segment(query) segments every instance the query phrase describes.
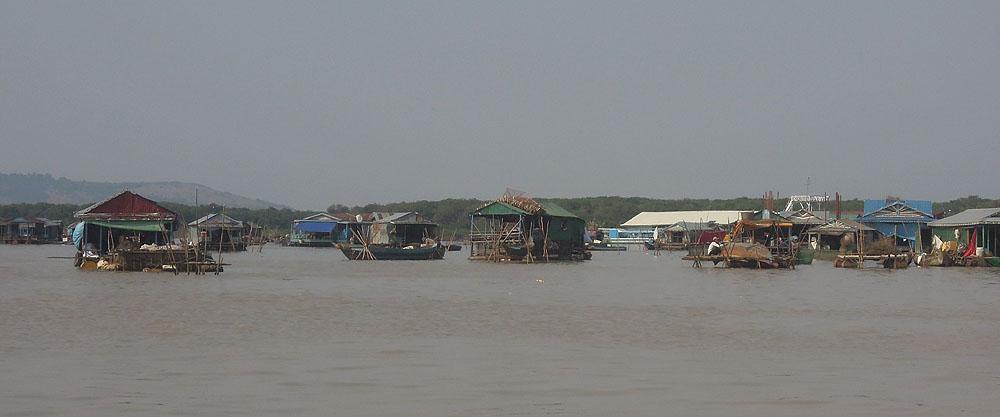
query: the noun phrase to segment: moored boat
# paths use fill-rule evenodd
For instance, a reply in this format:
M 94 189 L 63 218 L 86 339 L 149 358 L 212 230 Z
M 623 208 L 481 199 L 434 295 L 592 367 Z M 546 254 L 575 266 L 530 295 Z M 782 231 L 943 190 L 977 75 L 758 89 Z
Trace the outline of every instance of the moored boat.
M 348 223 L 347 227 L 351 237 L 349 242 L 340 243 L 336 245 L 349 260 L 423 260 L 442 259 L 450 247 L 442 244 L 438 238 L 438 224 L 428 221 L 416 212 L 382 213 L 372 213 L 369 220 Z
M 367 259 L 378 260 L 424 260 L 443 259 L 448 247 L 438 244 L 426 247 L 416 246 L 397 247 L 375 244 L 366 246 L 359 244 L 349 245 L 345 244 L 337 245 L 347 258 L 353 260 Z
M 609 243 L 605 242 L 594 242 L 586 245 L 586 249 L 590 251 L 625 251 L 628 249 L 624 246 L 618 245 L 613 245 Z

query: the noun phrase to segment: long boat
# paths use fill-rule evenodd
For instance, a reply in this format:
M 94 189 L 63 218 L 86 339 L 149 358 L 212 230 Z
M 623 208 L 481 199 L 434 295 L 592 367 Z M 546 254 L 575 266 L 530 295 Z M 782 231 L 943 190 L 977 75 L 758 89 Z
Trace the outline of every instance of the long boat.
M 426 247 L 416 246 L 398 247 L 375 244 L 371 244 L 366 247 L 363 245 L 357 244 L 349 245 L 343 244 L 338 246 L 347 258 L 351 260 L 426 260 L 443 259 L 448 247 L 438 244 Z
M 585 245 L 586 250 L 593 251 L 626 251 L 627 249 L 625 246 L 615 245 L 605 242 L 597 242 L 591 243 Z

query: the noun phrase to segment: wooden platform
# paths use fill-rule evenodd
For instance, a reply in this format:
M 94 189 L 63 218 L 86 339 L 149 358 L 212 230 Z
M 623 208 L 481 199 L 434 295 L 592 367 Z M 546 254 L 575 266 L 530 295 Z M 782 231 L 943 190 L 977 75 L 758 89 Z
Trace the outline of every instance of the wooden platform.
M 913 259 L 912 254 L 906 253 L 902 254 L 865 255 L 853 254 L 846 254 L 838 255 L 834 261 L 834 266 L 842 268 L 858 268 L 863 267 L 863 262 L 870 261 L 877 262 L 887 269 L 900 269 L 907 268 Z
M 120 251 L 105 255 L 100 258 L 116 266 L 113 270 L 128 271 L 133 272 L 155 270 L 167 270 L 179 272 L 193 272 L 197 273 L 214 272 L 222 272 L 223 266 L 228 264 L 220 264 L 212 260 L 203 253 L 197 253 L 193 250 L 173 249 L 166 249 L 162 250 L 136 250 Z M 75 264 L 89 270 L 88 265 L 97 262 L 93 258 L 84 261 L 78 253 Z

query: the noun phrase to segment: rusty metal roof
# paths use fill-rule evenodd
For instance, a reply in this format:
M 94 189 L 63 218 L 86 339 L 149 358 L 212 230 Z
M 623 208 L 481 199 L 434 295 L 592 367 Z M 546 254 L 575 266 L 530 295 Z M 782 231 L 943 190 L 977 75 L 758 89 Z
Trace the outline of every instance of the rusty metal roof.
M 153 201 L 129 191 L 124 191 L 119 194 L 75 213 L 75 217 L 81 219 L 155 219 L 172 220 L 177 218 L 177 214 Z

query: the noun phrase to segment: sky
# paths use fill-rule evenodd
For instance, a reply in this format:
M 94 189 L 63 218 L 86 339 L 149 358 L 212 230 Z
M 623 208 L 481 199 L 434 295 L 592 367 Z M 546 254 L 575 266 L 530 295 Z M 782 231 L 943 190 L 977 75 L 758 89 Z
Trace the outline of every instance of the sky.
M 491 1 L 338 2 L 162 1 L 7 1 L 0 7 L 0 172 L 37 173 L 88 181 L 186 181 L 301 208 L 446 198 L 492 198 L 511 187 L 539 197 L 636 196 L 658 198 L 759 196 L 769 190 L 790 194 L 841 192 L 846 198 L 950 199 L 970 195 L 1000 197 L 997 169 L 1000 131 L 1000 2 L 841 2 Z

